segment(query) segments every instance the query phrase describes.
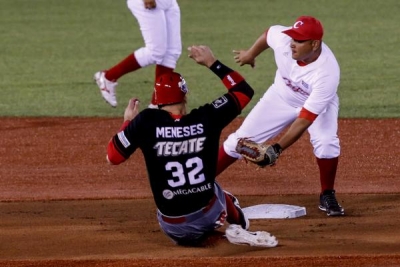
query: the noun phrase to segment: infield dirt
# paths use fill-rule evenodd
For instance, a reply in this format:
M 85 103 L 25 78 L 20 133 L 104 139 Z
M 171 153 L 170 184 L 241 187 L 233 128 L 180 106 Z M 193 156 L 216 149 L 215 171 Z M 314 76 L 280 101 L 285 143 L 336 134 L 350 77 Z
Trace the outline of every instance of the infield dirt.
M 336 184 L 337 198 L 345 209 L 346 216 L 331 218 L 317 208 L 320 187 L 318 171 L 307 134 L 284 153 L 273 168 L 258 169 L 253 165 L 238 161 L 216 179 L 224 188 L 238 196 L 243 207 L 265 203 L 292 204 L 306 207 L 308 215 L 294 219 L 252 220 L 250 230 L 265 230 L 275 235 L 280 242 L 277 248 L 264 249 L 230 244 L 223 236 L 223 228 L 203 248 L 184 248 L 173 245 L 160 230 L 155 217 L 155 206 L 152 200 L 142 156 L 139 150 L 124 165 L 110 166 L 105 162 L 106 144 L 122 123 L 122 119 L 108 118 L 1 118 L 0 163 L 0 266 L 251 266 L 400 266 L 400 165 L 398 158 L 400 147 L 400 119 L 375 120 L 343 119 L 339 121 L 339 134 L 342 150 Z M 241 119 L 237 119 L 224 130 L 221 141 L 241 124 Z

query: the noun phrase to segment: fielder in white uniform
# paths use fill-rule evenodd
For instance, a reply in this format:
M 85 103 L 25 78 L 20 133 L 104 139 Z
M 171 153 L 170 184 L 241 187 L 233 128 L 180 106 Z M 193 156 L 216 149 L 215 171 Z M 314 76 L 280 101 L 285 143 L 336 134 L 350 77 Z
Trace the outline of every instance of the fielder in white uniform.
M 155 80 L 159 77 L 164 74 L 173 72 L 181 54 L 182 48 L 180 26 L 180 9 L 176 0 L 127 0 L 127 5 L 133 15 L 137 19 L 144 41 L 144 46 L 136 50 L 120 62 L 107 70 L 98 72 L 93 76 L 96 82 L 104 99 L 113 107 L 117 106 L 116 92 L 117 80 L 122 76 L 143 67 L 151 65 L 156 65 L 155 76 Z M 154 93 L 153 95 L 152 104 L 154 104 Z
M 288 130 L 273 147 L 280 153 L 299 139 L 304 132 L 308 130 L 315 155 L 320 171 L 321 190 L 319 208 L 324 211 L 330 216 L 337 216 L 344 215 L 344 210 L 336 200 L 334 184 L 340 151 L 338 135 L 338 119 L 339 101 L 337 93 L 340 77 L 340 68 L 334 55 L 327 45 L 322 41 L 323 33 L 322 24 L 315 17 L 303 16 L 298 18 L 292 27 L 288 27 L 276 25 L 271 27 L 257 39 L 253 45 L 247 50 L 234 51 L 236 62 L 242 65 L 249 64 L 254 67 L 256 57 L 267 48 L 273 49 L 277 69 L 274 82 L 245 119 L 243 123 L 237 131 L 231 134 L 220 149 L 218 163 L 217 175 L 241 156 L 234 151 L 239 137 L 247 137 L 258 143 L 262 143 L 272 139 L 288 127 Z

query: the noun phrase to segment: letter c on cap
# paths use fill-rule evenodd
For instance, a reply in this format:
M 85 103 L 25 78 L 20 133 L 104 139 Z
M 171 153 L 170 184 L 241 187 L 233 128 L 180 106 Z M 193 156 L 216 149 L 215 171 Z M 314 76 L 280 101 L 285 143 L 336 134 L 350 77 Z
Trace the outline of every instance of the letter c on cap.
M 297 28 L 295 29 L 300 28 L 298 27 L 304 24 L 302 21 L 297 21 L 293 26 L 293 28 Z

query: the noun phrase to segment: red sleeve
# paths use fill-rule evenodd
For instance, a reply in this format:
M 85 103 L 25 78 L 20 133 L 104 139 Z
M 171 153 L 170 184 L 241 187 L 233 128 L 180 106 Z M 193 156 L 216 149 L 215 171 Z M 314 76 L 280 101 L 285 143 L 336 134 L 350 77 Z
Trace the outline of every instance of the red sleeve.
M 114 139 L 118 137 L 117 136 L 116 134 L 109 142 L 107 148 L 107 158 L 110 164 L 117 165 L 125 161 L 126 160 L 118 151 L 114 143 Z M 131 122 L 128 120 L 126 121 L 124 121 L 124 122 L 120 128 L 119 132 L 123 131 L 129 124 Z
M 228 90 L 229 90 L 233 87 L 240 82 L 244 80 L 244 79 L 238 72 L 234 71 L 225 76 L 222 80 L 223 83 Z
M 239 103 L 241 111 L 242 110 L 243 110 L 248 103 L 250 102 L 251 98 L 249 98 L 249 96 L 240 92 L 236 91 L 230 93 L 234 94 Z
M 248 94 L 246 94 L 243 92 L 235 90 L 230 90 L 231 89 L 236 85 L 245 79 L 237 72 L 235 70 L 227 75 L 222 79 L 222 81 L 225 86 L 230 92 L 230 93 L 234 94 L 239 103 L 241 111 L 250 101 L 251 99 Z
M 128 120 L 124 121 L 124 122 L 120 128 L 119 131 L 122 131 L 129 125 L 130 121 L 131 120 Z
M 108 144 L 107 149 L 107 158 L 109 162 L 110 163 L 114 165 L 118 165 L 125 161 L 126 160 L 118 151 L 115 146 L 113 141 L 114 139 L 113 137 Z
M 312 122 L 316 119 L 318 115 L 313 113 L 309 111 L 303 107 L 299 114 L 298 118 L 303 118 L 310 121 L 311 122 Z
M 210 68 L 222 81 L 226 88 L 228 89 L 229 93 L 234 95 L 234 97 L 238 103 L 237 103 L 241 110 L 249 103 L 254 94 L 254 91 L 250 85 L 246 81 L 242 75 L 226 66 L 219 61 L 217 59 Z

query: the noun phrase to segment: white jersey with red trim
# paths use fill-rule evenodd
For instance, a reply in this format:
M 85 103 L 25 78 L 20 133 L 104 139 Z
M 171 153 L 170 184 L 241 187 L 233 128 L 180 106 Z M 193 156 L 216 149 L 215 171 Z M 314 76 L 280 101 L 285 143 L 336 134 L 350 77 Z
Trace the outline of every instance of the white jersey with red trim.
M 320 114 L 325 110 L 329 103 L 333 101 L 337 103 L 338 101 L 337 91 L 340 78 L 340 69 L 337 61 L 334 55 L 327 45 L 322 42 L 322 50 L 321 54 L 316 61 L 304 66 L 300 66 L 292 57 L 292 52 L 290 47 L 291 37 L 281 32 L 290 28 L 277 25 L 271 27 L 268 31 L 266 40 L 270 48 L 273 49 L 277 68 L 273 87 L 276 87 L 278 93 L 284 101 L 294 107 L 302 107 L 315 114 Z
M 305 66 L 301 66 L 292 58 L 291 43 L 291 38 L 282 32 L 290 27 L 276 25 L 269 28 L 266 39 L 269 47 L 273 50 L 277 69 L 274 82 L 269 88 L 247 116 L 242 124 L 236 132 L 232 133 L 224 143 L 224 150 L 230 156 L 236 158 L 242 158 L 235 150 L 238 138 L 246 137 L 258 143 L 267 142 L 277 136 L 294 122 L 299 116 L 302 107 L 317 116 L 308 129 L 314 150 L 314 155 L 318 158 L 336 158 L 340 153 L 339 139 L 337 135 L 339 106 L 339 99 L 337 93 L 340 75 L 340 70 L 336 59 L 329 47 L 322 42 L 322 52 L 317 60 Z

